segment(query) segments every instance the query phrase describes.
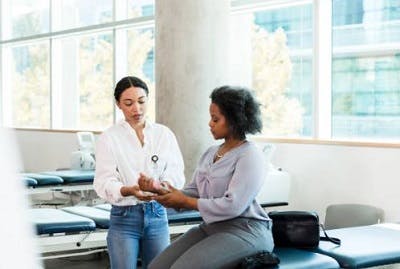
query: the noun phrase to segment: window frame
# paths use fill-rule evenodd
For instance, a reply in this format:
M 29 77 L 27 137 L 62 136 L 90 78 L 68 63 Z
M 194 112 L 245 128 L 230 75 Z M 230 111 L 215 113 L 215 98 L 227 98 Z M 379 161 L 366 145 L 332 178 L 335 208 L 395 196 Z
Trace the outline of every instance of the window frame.
M 252 12 L 261 9 L 283 7 L 305 4 L 313 4 L 313 34 L 312 63 L 313 97 L 314 103 L 313 108 L 313 135 L 309 138 L 303 138 L 255 136 L 254 138 L 266 141 L 280 143 L 317 144 L 355 146 L 400 148 L 400 137 L 394 141 L 356 138 L 353 140 L 332 138 L 331 130 L 332 112 L 331 108 L 332 104 L 331 98 L 332 92 L 332 65 L 333 53 L 345 55 L 351 53 L 351 48 L 342 48 L 337 51 L 332 48 L 332 1 L 320 0 L 271 0 L 267 1 L 257 0 L 231 0 L 231 13 Z M 4 75 L 3 58 L 3 46 L 11 44 L 21 44 L 48 38 L 50 42 L 50 74 L 52 69 L 52 40 L 56 38 L 95 33 L 101 31 L 111 31 L 113 36 L 113 81 L 123 73 L 116 67 L 120 58 L 115 49 L 117 41 L 117 30 L 124 28 L 154 28 L 154 16 L 146 16 L 131 18 L 123 20 L 116 20 L 117 15 L 117 0 L 113 0 L 113 18 L 112 22 L 93 25 L 52 32 L 52 7 L 50 3 L 50 32 L 12 39 L 0 40 L 0 76 Z M 371 45 L 360 46 L 361 50 L 357 49 L 357 55 L 384 55 L 397 49 L 393 44 L 386 44 L 371 52 Z M 22 128 L 14 128 L 18 130 L 32 130 L 58 132 L 75 132 L 80 130 L 53 129 L 53 113 L 52 100 L 50 103 L 50 129 Z M 0 126 L 4 126 L 4 105 L 6 101 L 4 97 L 3 83 L 0 83 L 0 103 L 3 108 L 0 112 Z M 50 100 L 53 98 L 53 77 L 50 75 Z M 113 116 L 113 121 L 116 121 L 116 110 L 114 105 Z M 0 15 L 3 7 L 0 0 Z M 0 37 L 3 32 L 0 26 Z M 317 68 L 322 65 L 326 68 Z
M 112 79 L 115 85 L 116 81 L 116 78 L 123 76 L 121 70 L 114 68 L 117 66 L 117 62 L 116 58 L 122 58 L 116 55 L 119 53 L 115 50 L 117 34 L 117 30 L 122 29 L 131 29 L 154 28 L 154 16 L 143 16 L 120 20 L 115 20 L 117 11 L 116 12 L 116 7 L 122 8 L 126 6 L 116 4 L 117 0 L 113 0 L 112 7 L 113 5 L 113 18 L 111 22 L 104 23 L 87 26 L 79 27 L 56 31 L 52 31 L 53 26 L 52 21 L 53 12 L 51 4 L 52 0 L 50 0 L 49 17 L 50 29 L 48 33 L 36 34 L 28 36 L 0 40 L 0 76 L 4 76 L 3 67 L 4 57 L 3 52 L 3 48 L 7 46 L 15 46 L 44 41 L 49 41 L 50 73 L 50 94 L 49 98 L 50 110 L 50 116 L 49 129 L 45 128 L 41 129 L 26 127 L 16 127 L 13 129 L 22 130 L 57 130 L 54 128 L 55 120 L 63 115 L 54 115 L 56 110 L 54 107 L 55 99 L 59 92 L 54 87 L 54 79 L 53 68 L 54 52 L 53 45 L 54 39 L 59 39 L 80 36 L 87 36 L 89 35 L 108 31 L 112 33 L 113 54 Z M 0 85 L 0 102 L 1 106 L 0 113 L 0 126 L 4 126 L 7 122 L 6 118 L 8 113 L 6 108 L 7 106 L 5 95 L 7 94 L 3 90 L 3 81 Z M 114 104 L 112 119 L 114 124 L 117 117 L 116 108 Z M 75 129 L 57 129 L 60 131 L 81 131 L 77 128 Z M 2 11 L 3 5 L 1 0 L 0 1 L 0 15 Z M 2 35 L 2 27 L 0 27 L 0 38 Z
M 362 138 L 358 137 L 353 139 L 349 138 L 344 139 L 332 137 L 332 69 L 333 53 L 352 54 L 350 48 L 344 49 L 333 49 L 332 39 L 333 29 L 332 1 L 322 0 L 272 0 L 268 1 L 256 0 L 237 0 L 232 2 L 232 13 L 254 12 L 263 9 L 274 9 L 297 5 L 312 4 L 313 10 L 313 27 L 312 70 L 313 89 L 312 93 L 314 102 L 313 108 L 313 133 L 311 137 L 274 137 L 261 135 L 253 136 L 257 140 L 280 143 L 341 145 L 374 147 L 391 147 L 400 148 L 400 136 L 395 140 L 382 140 L 370 138 Z M 363 51 L 358 51 L 357 55 L 370 56 L 380 56 L 389 54 L 396 50 L 396 46 L 391 43 L 378 47 L 372 51 L 373 45 L 369 45 L 361 46 Z M 323 65 L 325 68 L 318 68 Z

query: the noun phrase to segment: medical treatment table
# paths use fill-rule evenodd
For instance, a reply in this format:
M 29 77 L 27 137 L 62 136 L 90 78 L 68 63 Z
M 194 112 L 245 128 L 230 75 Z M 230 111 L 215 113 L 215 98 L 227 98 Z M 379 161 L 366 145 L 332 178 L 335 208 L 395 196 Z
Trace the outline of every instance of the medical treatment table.
M 97 252 L 106 248 L 106 229 L 101 229 L 99 224 L 95 220 L 59 209 L 47 208 L 31 208 L 29 214 L 31 222 L 36 228 L 39 249 L 43 259 L 54 258 L 86 254 L 93 252 Z
M 49 171 L 34 173 L 21 173 L 20 177 L 24 182 L 26 186 L 26 191 L 29 196 L 31 201 L 31 205 L 33 208 L 47 206 L 59 207 L 75 205 L 91 205 L 105 202 L 96 195 L 96 194 L 93 188 L 94 170 L 62 170 L 58 171 Z
M 46 208 L 36 208 L 30 209 L 30 216 L 31 222 L 35 225 L 39 242 L 40 250 L 44 258 L 55 258 L 67 256 L 80 252 L 80 255 L 92 252 L 94 250 L 106 250 L 106 237 L 109 226 L 109 217 L 111 205 L 100 205 L 95 207 L 83 206 L 78 206 L 64 207 L 60 209 Z M 174 210 L 168 210 L 168 216 L 170 227 L 170 234 L 175 235 L 182 234 L 202 220 L 198 212 L 192 211 L 179 213 Z M 68 252 L 64 254 L 56 254 L 59 252 Z
M 57 176 L 62 178 L 65 184 L 78 183 L 92 183 L 94 178 L 94 175 L 95 171 L 93 170 L 60 170 L 58 171 L 51 171 L 41 172 L 41 174 L 43 174 L 53 176 Z
M 282 261 L 277 268 L 284 269 L 303 269 L 365 268 L 382 265 L 386 265 L 400 262 L 400 224 L 383 223 L 374 225 L 329 230 L 329 235 L 341 239 L 343 245 L 339 246 L 321 240 L 319 247 L 314 249 L 275 248 L 274 251 Z M 50 253 L 66 251 L 79 251 L 81 255 L 96 250 L 106 250 L 106 236 L 109 225 L 109 215 L 110 205 L 106 204 L 93 207 L 79 206 L 65 207 L 61 209 L 54 209 L 44 208 L 32 209 L 31 218 L 37 229 L 39 243 L 43 257 L 60 257 L 59 255 L 49 256 Z M 177 235 L 182 233 L 201 222 L 201 217 L 197 211 L 188 211 L 178 212 L 171 209 L 167 210 L 171 235 Z M 70 253 L 63 256 L 71 256 Z
M 390 223 L 381 223 L 381 224 L 329 230 L 329 236 L 341 239 L 341 245 L 339 246 L 326 241 L 321 241 L 315 252 L 331 257 L 340 263 L 341 268 L 365 268 L 390 264 L 400 263 L 400 224 Z
M 338 262 L 334 259 L 328 256 L 304 250 L 297 249 L 291 248 L 275 248 L 273 252 L 279 257 L 280 261 L 279 265 L 275 269 L 335 269 L 340 268 Z
M 57 209 L 51 208 L 35 208 L 31 209 L 31 221 L 36 227 L 39 242 L 38 244 L 41 248 L 41 253 L 53 257 L 59 257 L 59 255 L 50 255 L 50 253 L 61 252 L 70 252 L 94 249 L 106 249 L 106 236 L 109 225 L 109 216 L 111 208 L 111 204 L 101 204 L 94 206 L 70 206 Z M 170 233 L 172 235 L 177 235 L 182 234 L 202 221 L 202 219 L 198 211 L 185 211 L 179 212 L 172 209 L 167 209 L 167 213 Z M 69 253 L 62 256 L 71 256 Z
M 38 235 L 38 241 L 43 259 L 48 259 L 78 255 L 82 255 L 106 250 L 107 246 L 106 242 L 107 230 L 109 226 L 109 216 L 111 208 L 111 204 L 101 204 L 90 207 L 77 205 L 64 207 L 59 209 L 39 208 L 32 209 L 32 221 L 35 225 Z M 67 170 L 63 171 L 50 171 L 32 175 L 32 179 L 40 179 L 41 183 L 29 190 L 33 193 L 75 191 L 86 187 L 92 188 L 91 182 L 94 175 L 93 171 Z M 297 268 L 322 269 L 339 268 L 335 260 L 325 255 L 300 250 L 288 249 L 281 249 L 276 251 L 281 258 L 280 268 L 285 269 Z M 290 183 L 290 178 L 288 174 L 274 169 L 269 175 L 265 187 L 260 192 L 257 199 L 263 207 L 281 206 L 288 205 L 288 199 Z M 172 209 L 167 209 L 170 234 L 175 237 L 185 232 L 203 220 L 198 211 L 185 211 L 179 212 Z M 58 179 L 51 187 L 50 179 Z M 272 189 L 266 186 L 275 186 Z
M 303 269 L 344 268 L 356 269 L 400 263 L 400 224 L 390 223 L 382 223 L 373 225 L 344 228 L 329 230 L 329 236 L 338 238 L 342 241 L 340 246 L 334 244 L 328 241 L 320 241 L 318 248 L 314 249 L 275 248 L 274 251 L 280 259 L 282 263 L 276 268 L 283 269 Z M 320 254 L 315 256 L 312 254 Z
M 53 175 L 46 175 L 38 173 L 23 173 L 20 175 L 24 178 L 30 178 L 35 180 L 36 182 L 36 184 L 30 185 L 29 186 L 35 187 L 53 185 L 60 185 L 64 183 L 63 179 L 61 177 Z
M 83 191 L 88 190 L 93 190 L 94 170 L 62 170 L 58 171 L 49 171 L 37 173 L 21 173 L 20 176 L 22 180 L 24 180 L 25 184 L 28 188 L 29 194 L 35 194 L 55 192 Z
M 49 208 L 41 208 L 37 209 L 29 209 L 29 215 L 30 219 L 35 225 L 37 234 L 44 234 L 69 233 L 89 231 L 94 231 L 96 228 L 95 222 L 91 219 L 73 214 L 70 214 L 60 210 Z
M 20 175 L 21 180 L 23 180 L 23 181 L 25 185 L 25 186 L 30 187 L 34 187 L 38 185 L 38 184 L 37 180 L 31 177 L 26 176 L 22 175 Z
M 177 223 L 188 223 L 195 222 L 197 223 L 202 221 L 202 219 L 198 211 L 193 210 L 177 211 L 176 210 L 171 208 L 167 208 L 166 210 L 167 210 L 168 221 L 170 224 Z M 101 209 L 105 211 L 110 212 L 111 210 L 111 205 L 109 204 L 102 204 L 100 205 L 96 205 L 95 208 Z

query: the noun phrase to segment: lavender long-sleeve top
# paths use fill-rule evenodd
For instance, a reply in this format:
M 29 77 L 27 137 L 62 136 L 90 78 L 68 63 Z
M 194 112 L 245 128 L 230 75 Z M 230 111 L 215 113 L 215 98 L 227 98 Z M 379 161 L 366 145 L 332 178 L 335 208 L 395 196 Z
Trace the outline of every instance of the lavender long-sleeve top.
M 219 146 L 212 146 L 203 154 L 195 171 L 191 182 L 183 188 L 183 192 L 189 196 L 199 198 L 198 203 L 198 208 L 203 220 L 207 223 L 211 223 L 231 219 L 237 217 L 243 217 L 264 220 L 269 220 L 268 216 L 261 206 L 257 203 L 255 198 L 264 183 L 267 169 L 263 154 L 259 148 L 252 142 L 246 142 L 240 146 L 229 151 L 220 159 L 214 163 L 213 160 Z

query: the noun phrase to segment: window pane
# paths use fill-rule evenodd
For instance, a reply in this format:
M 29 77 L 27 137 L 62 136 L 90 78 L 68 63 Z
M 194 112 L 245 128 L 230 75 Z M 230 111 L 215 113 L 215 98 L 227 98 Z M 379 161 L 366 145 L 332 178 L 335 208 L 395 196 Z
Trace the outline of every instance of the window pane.
M 4 98 L 7 103 L 7 107 L 4 111 L 6 115 L 5 125 L 12 127 L 50 128 L 50 88 L 49 65 L 49 46 L 48 42 L 42 42 L 26 45 L 9 47 L 4 50 L 4 61 L 8 67 L 3 74 L 7 79 L 3 81 Z
M 350 1 L 346 0 L 333 0 L 333 43 L 334 47 L 362 45 L 377 44 L 396 42 L 400 42 L 400 2 L 395 0 L 354 0 Z
M 96 33 L 98 34 L 64 38 L 54 40 L 54 46 L 53 66 L 54 70 L 53 81 L 53 123 L 55 128 L 64 129 L 102 130 L 112 124 L 113 120 L 113 63 L 112 34 L 108 32 Z
M 135 0 L 119 0 L 115 2 L 116 14 L 116 20 L 123 20 L 142 17 L 147 16 L 153 16 L 154 14 L 154 0 L 143 0 L 139 1 Z
M 28 0 L 2 0 L 2 12 L 1 16 L 2 34 L 2 39 L 10 39 L 34 35 L 49 32 L 49 0 L 38 0 L 34 1 Z
M 154 61 L 154 33 L 153 29 L 130 29 L 126 31 L 127 37 L 127 56 L 127 74 L 137 76 L 144 80 L 148 86 L 149 90 L 149 101 L 147 113 L 147 117 L 154 121 L 155 119 L 155 94 Z
M 254 17 L 253 48 L 252 85 L 261 101 L 263 106 L 262 110 L 264 126 L 263 134 L 275 136 L 312 136 L 313 101 L 312 94 L 313 89 L 312 78 L 312 5 L 305 5 L 265 10 L 255 12 Z
M 140 1 L 134 0 L 127 0 L 128 4 L 128 10 L 127 8 L 128 14 L 128 18 L 132 18 L 144 16 L 150 16 L 154 15 L 154 0 L 144 0 Z
M 360 138 L 387 139 L 391 140 L 400 138 L 400 78 L 400 58 L 399 54 L 400 42 L 400 3 L 396 1 L 372 1 L 362 0 L 356 1 L 334 0 L 333 5 L 333 20 L 334 24 L 333 35 L 332 104 L 332 127 L 333 137 L 344 138 Z
M 93 25 L 110 22 L 112 21 L 112 11 L 113 5 L 112 0 L 80 1 L 82 0 L 53 0 L 52 2 L 53 16 L 52 14 L 53 27 L 53 31 L 57 31 L 61 30 L 81 27 Z

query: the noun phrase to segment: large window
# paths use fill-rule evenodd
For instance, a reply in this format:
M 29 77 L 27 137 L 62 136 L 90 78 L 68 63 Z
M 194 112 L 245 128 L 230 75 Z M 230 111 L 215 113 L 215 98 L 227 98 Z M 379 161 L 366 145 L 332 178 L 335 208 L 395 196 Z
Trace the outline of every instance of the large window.
M 267 0 L 264 4 L 255 8 L 250 5 L 248 9 L 244 6 L 238 6 L 233 18 L 234 24 L 232 34 L 234 35 L 232 44 L 236 46 L 231 53 L 232 57 L 240 57 L 241 61 L 235 77 L 245 74 L 247 77 L 237 82 L 250 86 L 255 92 L 262 105 L 263 129 L 263 135 L 270 136 L 298 137 L 299 136 L 308 137 L 312 136 L 314 111 L 313 106 L 313 76 L 312 68 L 313 54 L 312 50 L 313 42 L 313 6 L 311 2 L 295 1 L 288 5 L 273 5 L 269 5 Z M 251 52 L 243 53 L 247 49 Z M 243 58 L 249 59 L 245 62 Z
M 53 128 L 60 129 L 85 129 L 94 130 L 105 127 L 113 122 L 113 61 L 113 34 L 109 31 L 58 38 L 53 39 L 53 77 L 52 81 L 53 97 Z
M 2 40 L 12 39 L 22 37 L 46 33 L 50 32 L 50 23 L 49 8 L 50 4 L 49 0 L 38 0 L 34 1 L 30 0 L 1 0 L 1 24 Z
M 244 79 L 245 84 L 251 85 L 262 102 L 262 107 L 264 126 L 263 134 L 268 136 L 291 137 L 304 137 L 328 139 L 400 141 L 400 2 L 388 0 L 345 0 L 319 1 L 317 6 L 313 0 L 307 1 L 234 1 L 235 10 L 234 43 L 244 43 L 251 39 L 251 53 L 243 53 L 246 46 L 238 45 L 231 55 L 252 59 L 249 63 L 241 59 L 243 69 L 234 71 L 239 74 L 246 74 L 251 79 Z M 321 10 L 330 12 L 321 14 Z
M 264 105 L 263 109 L 264 127 L 263 134 L 277 136 L 311 136 L 312 132 L 313 119 L 312 94 L 313 90 L 312 79 L 312 19 L 312 4 L 301 4 L 288 7 L 273 7 L 269 9 L 254 12 L 255 36 L 253 40 L 253 87 L 261 99 Z
M 399 140 L 400 136 L 400 2 L 383 0 L 375 1 L 358 1 L 334 0 L 332 9 L 333 25 L 332 111 L 332 136 L 340 138 L 365 138 Z
M 53 22 L 52 29 L 54 31 L 58 31 L 62 30 L 82 27 L 87 26 L 100 24 L 110 22 L 113 20 L 113 0 L 80 1 L 82 0 L 57 0 L 52 2 L 52 7 L 53 17 L 52 24 Z
M 3 125 L 11 127 L 80 130 L 103 130 L 120 118 L 114 104 L 113 87 L 120 78 L 127 75 L 134 75 L 143 78 L 149 85 L 151 94 L 150 101 L 149 117 L 154 119 L 154 43 L 153 28 L 154 0 L 137 1 L 123 0 L 78 1 L 73 0 L 0 0 L 1 20 L 1 92 L 2 108 L 0 112 Z
M 261 102 L 264 124 L 263 135 L 276 137 L 295 138 L 389 141 L 400 142 L 400 2 L 392 0 L 333 0 L 329 1 L 313 0 L 232 0 L 232 32 L 229 50 L 231 56 L 226 68 L 230 79 L 227 83 L 246 85 L 254 89 Z M 113 97 L 113 87 L 120 78 L 127 75 L 137 75 L 148 83 L 150 90 L 150 103 L 149 116 L 154 119 L 155 113 L 154 99 L 155 94 L 154 71 L 154 0 L 109 0 L 89 1 L 67 0 L 0 0 L 1 21 L 0 34 L 1 85 L 0 89 L 1 99 L 0 123 L 7 126 L 27 128 L 102 130 L 111 125 L 122 116 L 115 107 Z
M 3 47 L 3 55 L 4 61 L 8 63 L 7 68 L 3 68 L 3 86 L 5 90 L 3 95 L 4 103 L 4 110 L 6 117 L 5 124 L 8 126 L 19 127 L 21 126 L 35 128 L 50 128 L 50 84 L 49 41 L 39 41 L 37 42 L 21 45 L 12 45 Z

